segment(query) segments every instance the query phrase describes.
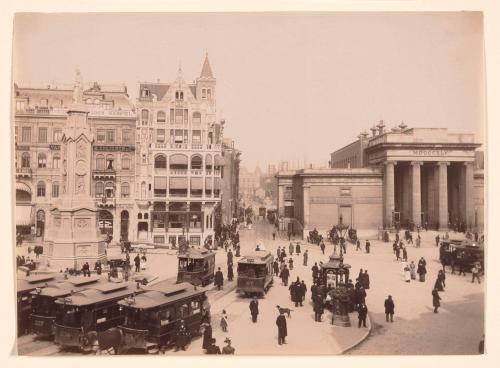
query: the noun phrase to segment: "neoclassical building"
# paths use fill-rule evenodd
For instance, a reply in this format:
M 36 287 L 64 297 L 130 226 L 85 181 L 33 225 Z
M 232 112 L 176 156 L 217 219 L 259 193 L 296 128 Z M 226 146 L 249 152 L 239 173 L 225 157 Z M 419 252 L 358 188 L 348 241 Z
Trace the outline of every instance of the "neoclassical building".
M 484 225 L 484 171 L 482 153 L 476 150 L 482 145 L 476 142 L 473 134 L 456 134 L 440 128 L 409 128 L 403 124 L 386 132 L 384 124 L 380 122 L 378 126 L 372 128 L 372 136 L 362 132 L 356 141 L 332 153 L 329 168 L 278 172 L 278 208 L 283 229 L 305 234 L 315 228 L 324 232 L 342 219 L 343 223 L 358 229 L 366 230 L 411 224 L 444 230 L 453 224 L 463 224 L 469 229 L 482 229 Z
M 181 239 L 188 239 L 192 245 L 202 244 L 209 237 L 214 236 L 214 209 L 221 199 L 221 175 L 224 164 L 222 153 L 222 140 L 223 124 L 216 122 L 216 82 L 207 55 L 204 61 L 200 75 L 193 83 L 186 83 L 180 67 L 174 81 L 170 83 L 150 82 L 140 82 L 139 87 L 139 96 L 137 102 L 136 150 L 135 213 L 131 227 L 133 239 L 152 242 L 156 244 L 178 244 Z

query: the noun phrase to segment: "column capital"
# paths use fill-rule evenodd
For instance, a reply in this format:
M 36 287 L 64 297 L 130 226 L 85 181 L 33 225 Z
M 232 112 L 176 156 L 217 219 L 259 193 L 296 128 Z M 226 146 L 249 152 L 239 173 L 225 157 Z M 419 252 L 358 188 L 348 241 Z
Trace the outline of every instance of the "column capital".
M 446 165 L 444 166 L 449 166 L 450 164 L 450 162 L 448 161 L 439 161 L 438 160 L 437 165 L 441 166 Z
M 475 163 L 474 161 L 465 161 L 464 164 L 466 166 L 471 166 L 473 167 Z
M 423 165 L 423 162 L 421 161 L 411 161 L 411 165 L 415 166 L 419 166 Z
M 384 166 L 393 165 L 397 165 L 397 161 L 393 160 L 387 160 L 389 161 L 384 161 L 383 164 Z

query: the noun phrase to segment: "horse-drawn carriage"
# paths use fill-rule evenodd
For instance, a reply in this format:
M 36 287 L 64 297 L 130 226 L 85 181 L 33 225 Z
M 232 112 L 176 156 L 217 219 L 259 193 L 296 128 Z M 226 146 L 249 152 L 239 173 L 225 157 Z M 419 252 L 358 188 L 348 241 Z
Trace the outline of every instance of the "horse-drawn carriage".
M 461 269 L 466 272 L 470 272 L 474 265 L 478 263 L 480 264 L 482 273 L 484 274 L 484 246 L 468 239 L 463 240 L 443 240 L 440 245 L 440 260 L 444 269 L 446 265 L 451 267 L 453 272 L 457 269 Z
M 319 245 L 323 240 L 323 236 L 315 229 L 311 231 L 309 231 L 309 234 L 307 238 L 307 241 L 310 243 Z
M 347 235 L 347 240 L 354 244 L 356 243 L 358 239 L 357 234 L 357 230 L 349 227 Z
M 259 251 L 255 251 L 245 256 L 240 260 L 238 262 L 237 271 L 238 275 L 236 292 L 246 295 L 252 294 L 263 296 L 273 283 L 273 265 L 274 257 L 270 252 L 261 250 Z

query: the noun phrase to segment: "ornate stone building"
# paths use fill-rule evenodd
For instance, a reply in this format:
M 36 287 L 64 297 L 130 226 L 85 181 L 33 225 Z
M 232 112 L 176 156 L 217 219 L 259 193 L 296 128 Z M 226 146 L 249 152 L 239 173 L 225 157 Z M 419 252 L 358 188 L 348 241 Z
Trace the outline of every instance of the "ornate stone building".
M 278 209 L 284 229 L 292 230 L 297 233 L 306 233 L 314 228 L 325 231 L 342 219 L 343 223 L 364 230 L 416 225 L 443 230 L 460 224 L 468 229 L 482 229 L 484 225 L 484 167 L 478 149 L 481 145 L 475 142 L 474 134 L 455 134 L 439 128 L 409 128 L 403 124 L 386 132 L 381 121 L 377 126 L 372 128 L 372 136 L 362 132 L 356 141 L 332 153 L 329 169 L 278 172 Z

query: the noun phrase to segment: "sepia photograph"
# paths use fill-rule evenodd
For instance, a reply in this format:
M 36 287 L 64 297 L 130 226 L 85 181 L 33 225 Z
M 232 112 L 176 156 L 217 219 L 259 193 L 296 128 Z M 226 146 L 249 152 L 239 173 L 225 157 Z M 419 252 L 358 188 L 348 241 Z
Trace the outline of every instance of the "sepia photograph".
M 486 229 L 486 84 L 483 12 L 477 11 L 409 12 L 242 12 L 16 13 L 13 18 L 10 99 L 11 118 L 12 244 L 7 245 L 15 257 L 16 329 L 13 354 L 22 357 L 167 356 L 239 355 L 244 356 L 349 356 L 480 355 L 485 353 L 485 306 L 488 239 Z

